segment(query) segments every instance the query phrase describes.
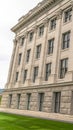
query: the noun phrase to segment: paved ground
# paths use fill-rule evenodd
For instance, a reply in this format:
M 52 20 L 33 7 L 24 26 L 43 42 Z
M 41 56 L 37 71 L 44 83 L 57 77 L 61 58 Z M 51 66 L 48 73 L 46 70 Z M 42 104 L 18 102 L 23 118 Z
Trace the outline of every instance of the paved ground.
M 35 117 L 40 118 L 46 119 L 50 120 L 48 119 L 53 120 L 59 120 L 60 121 L 73 123 L 73 115 L 67 115 L 52 113 L 38 112 L 31 111 L 23 110 L 13 109 L 9 109 L 5 108 L 7 109 L 3 108 L 0 108 L 0 112 L 10 113 L 22 115 L 27 116 Z

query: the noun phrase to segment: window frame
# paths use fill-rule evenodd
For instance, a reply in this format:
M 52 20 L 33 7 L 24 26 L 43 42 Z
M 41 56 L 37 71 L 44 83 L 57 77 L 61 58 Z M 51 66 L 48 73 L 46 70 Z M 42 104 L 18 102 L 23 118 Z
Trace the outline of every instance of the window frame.
M 47 53 L 48 55 L 53 53 L 54 47 L 54 38 L 53 38 L 49 40 L 48 41 L 48 48 Z
M 60 62 L 60 79 L 61 79 L 65 78 L 65 76 L 68 71 L 68 58 L 63 58 L 65 59 L 61 59 Z
M 51 71 L 52 63 L 50 62 L 51 63 L 47 63 L 45 69 L 46 67 L 45 72 L 45 81 L 48 81 L 49 76 L 51 75 Z
M 36 46 L 36 59 L 39 59 L 40 58 L 41 50 L 41 44 L 40 44 Z

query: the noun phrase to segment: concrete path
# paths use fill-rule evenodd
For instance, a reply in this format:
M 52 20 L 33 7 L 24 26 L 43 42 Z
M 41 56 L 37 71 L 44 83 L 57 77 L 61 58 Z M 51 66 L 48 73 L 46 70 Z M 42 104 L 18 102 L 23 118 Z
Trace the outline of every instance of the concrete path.
M 43 119 L 54 120 L 66 122 L 73 123 L 73 115 L 68 115 L 60 114 L 52 113 L 38 112 L 32 111 L 22 110 L 14 109 L 0 108 L 0 112 L 2 112 L 9 113 L 22 115 L 27 116 L 41 118 Z

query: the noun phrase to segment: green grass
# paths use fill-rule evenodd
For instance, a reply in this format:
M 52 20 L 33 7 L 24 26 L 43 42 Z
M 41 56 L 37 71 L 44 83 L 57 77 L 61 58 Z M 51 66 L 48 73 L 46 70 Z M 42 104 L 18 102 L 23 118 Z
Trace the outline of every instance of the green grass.
M 16 115 L 8 114 L 4 113 L 0 113 L 0 130 L 73 130 L 73 124 L 66 123 L 54 121 L 47 120 L 35 118 L 28 117 Z

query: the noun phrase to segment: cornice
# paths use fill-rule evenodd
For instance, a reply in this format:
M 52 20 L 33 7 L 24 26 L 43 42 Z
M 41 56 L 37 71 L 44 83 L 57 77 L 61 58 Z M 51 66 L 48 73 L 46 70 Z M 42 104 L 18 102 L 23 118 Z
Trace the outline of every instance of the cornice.
M 17 88 L 11 88 L 7 89 L 7 88 L 3 91 L 6 92 L 10 92 L 15 91 L 28 90 L 39 89 L 43 89 L 52 88 L 50 89 L 54 88 L 58 87 L 57 88 L 61 87 L 65 87 L 72 86 L 73 88 L 73 82 L 64 82 L 62 83 L 50 84 L 40 85 L 30 86 Z
M 50 7 L 55 3 L 60 1 L 64 1 L 62 0 L 43 0 L 43 1 L 39 3 L 36 7 L 29 11 L 26 15 L 21 17 L 19 20 L 19 22 L 11 29 L 14 33 L 15 32 L 20 28 L 32 18 L 35 16 L 36 16 L 40 13 L 45 9 L 48 7 Z

